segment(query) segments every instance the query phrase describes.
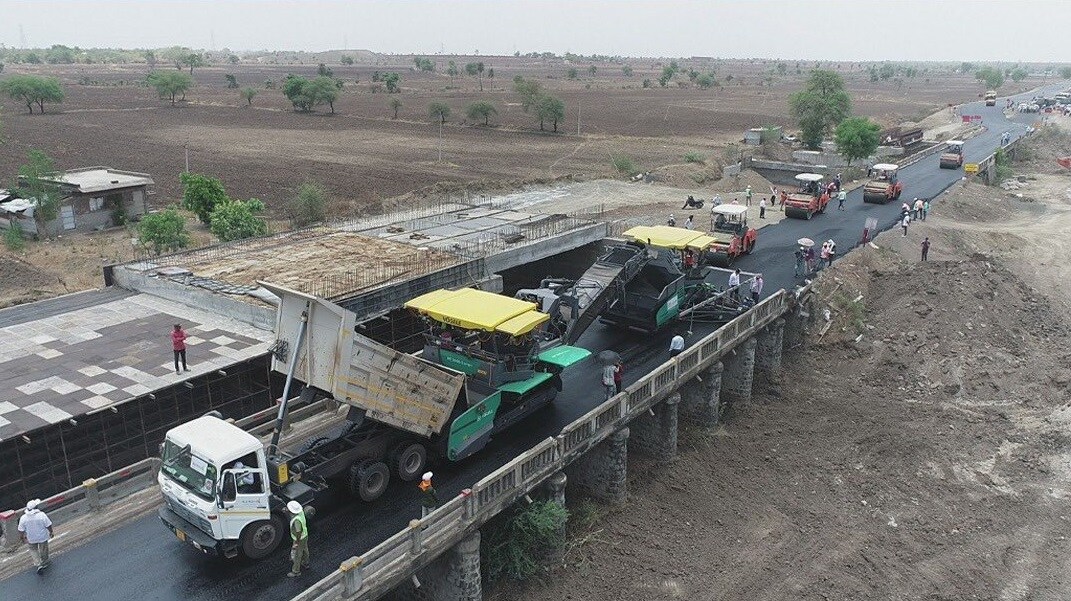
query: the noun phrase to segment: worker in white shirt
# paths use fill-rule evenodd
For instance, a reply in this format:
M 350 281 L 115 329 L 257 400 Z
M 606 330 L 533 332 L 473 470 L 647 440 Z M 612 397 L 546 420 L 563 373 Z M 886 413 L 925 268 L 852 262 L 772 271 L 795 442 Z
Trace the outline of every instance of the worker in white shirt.
M 37 508 L 42 502 L 38 499 L 33 499 L 27 503 L 24 515 L 20 517 L 17 529 L 23 542 L 28 545 L 37 573 L 42 573 L 51 563 L 49 556 L 49 541 L 53 536 L 53 525 L 46 513 Z
M 683 351 L 685 342 L 683 335 L 677 334 L 671 340 L 669 348 L 670 356 L 674 357 L 678 355 Z

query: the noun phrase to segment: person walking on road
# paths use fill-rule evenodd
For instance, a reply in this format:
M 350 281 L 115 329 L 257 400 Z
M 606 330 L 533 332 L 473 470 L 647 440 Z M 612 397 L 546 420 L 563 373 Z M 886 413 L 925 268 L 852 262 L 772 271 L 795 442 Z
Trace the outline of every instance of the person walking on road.
M 921 244 L 921 260 L 924 262 L 928 261 L 928 253 L 930 246 L 930 242 L 927 236 Z
M 616 387 L 615 378 L 616 366 L 609 364 L 604 366 L 603 365 L 602 379 L 602 383 L 604 387 L 604 400 L 608 400 L 615 395 L 617 391 Z
M 767 206 L 767 202 L 764 196 L 763 198 L 760 199 L 759 206 L 759 219 L 765 219 L 765 214 Z
M 423 474 L 422 479 L 418 487 L 421 493 L 421 519 L 425 518 L 440 505 L 440 501 L 433 486 L 432 481 L 433 473 L 429 471 Z
M 182 328 L 181 324 L 175 324 L 170 336 L 172 343 L 174 355 L 174 362 L 176 374 L 181 374 L 180 367 L 180 358 L 181 360 L 181 366 L 184 371 L 190 371 L 187 365 L 186 352 L 186 341 L 188 337 L 186 333 Z
M 764 280 L 762 274 L 760 273 L 755 276 L 751 283 L 750 288 L 751 297 L 753 304 L 757 304 L 761 296 L 764 284 Z
M 54 535 L 52 523 L 47 514 L 38 508 L 41 502 L 38 498 L 27 502 L 24 515 L 20 517 L 17 528 L 23 543 L 27 544 L 38 575 L 51 565 L 51 561 L 49 557 L 49 541 Z
M 308 534 L 306 518 L 301 504 L 297 501 L 292 500 L 287 503 L 287 509 L 291 515 L 290 531 L 293 542 L 291 553 L 292 568 L 287 577 L 299 577 L 302 569 L 310 567 L 310 559 L 308 547 Z
M 904 214 L 900 223 L 902 230 L 902 238 L 907 236 L 908 227 L 911 221 L 911 217 L 910 214 Z
M 685 342 L 684 337 L 679 334 L 675 334 L 671 340 L 669 348 L 670 357 L 674 357 L 678 355 L 683 351 Z
M 922 216 L 922 221 L 926 221 L 930 207 L 930 200 L 926 199 L 923 203 Z
M 846 191 L 842 190 L 837 191 L 838 206 L 838 210 L 843 210 L 844 204 L 846 200 Z

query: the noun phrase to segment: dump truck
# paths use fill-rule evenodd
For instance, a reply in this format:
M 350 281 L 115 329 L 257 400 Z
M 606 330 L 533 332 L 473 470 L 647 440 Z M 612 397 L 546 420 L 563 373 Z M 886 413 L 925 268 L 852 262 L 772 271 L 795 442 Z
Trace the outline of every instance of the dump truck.
M 824 176 L 814 173 L 802 173 L 795 176 L 798 186 L 798 190 L 794 192 L 781 191 L 781 195 L 786 217 L 810 219 L 814 214 L 823 213 L 830 199 L 828 192 L 823 184 Z
M 995 106 L 997 101 L 997 93 L 994 91 L 986 91 L 984 96 L 985 106 Z
M 863 200 L 867 203 L 878 203 L 883 204 L 900 198 L 902 190 L 902 182 L 898 181 L 898 165 L 889 163 L 878 163 L 871 168 L 872 178 L 864 186 Z
M 565 332 L 573 341 L 580 336 L 574 322 L 595 320 L 584 311 L 575 312 L 571 321 L 551 324 L 551 317 L 532 303 L 476 289 L 435 290 L 404 303 L 427 323 L 423 350 L 415 355 L 400 352 L 355 332 L 355 314 L 329 301 L 282 287 L 261 283 L 280 298 L 272 368 L 288 375 L 271 439 L 268 445 L 215 414 L 203 416 L 169 430 L 161 447 L 162 466 L 157 479 L 165 502 L 158 515 L 176 537 L 208 555 L 260 559 L 272 554 L 287 534 L 286 503 L 294 500 L 307 507 L 334 482 L 346 486 L 355 497 L 369 503 L 384 494 L 391 480 L 416 481 L 430 460 L 460 461 L 484 448 L 491 438 L 553 400 L 562 386 L 561 371 L 591 355 L 588 350 L 562 343 Z M 326 433 L 290 451 L 278 445 L 289 411 L 289 393 L 296 380 L 305 384 L 298 399 L 308 402 L 326 395 L 349 407 L 344 418 Z M 623 267 L 612 275 L 610 288 L 621 274 Z
M 883 130 L 880 134 L 879 138 L 882 145 L 886 146 L 901 147 L 907 147 L 922 141 L 924 134 L 924 130 L 918 127 L 904 126 L 900 126 Z
M 963 152 L 964 142 L 959 140 L 950 140 L 946 141 L 946 147 L 940 156 L 939 161 L 940 168 L 944 169 L 949 168 L 954 169 L 958 169 L 962 167 L 964 161 Z

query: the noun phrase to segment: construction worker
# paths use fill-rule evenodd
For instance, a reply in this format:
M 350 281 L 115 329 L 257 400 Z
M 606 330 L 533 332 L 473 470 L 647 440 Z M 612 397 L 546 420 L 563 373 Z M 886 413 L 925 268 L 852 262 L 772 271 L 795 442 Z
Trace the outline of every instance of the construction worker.
M 418 487 L 421 492 L 421 519 L 425 518 L 441 504 L 432 483 L 433 473 L 429 471 L 423 474 L 422 479 Z
M 52 522 L 46 514 L 37 507 L 42 503 L 39 499 L 34 499 L 27 502 L 24 515 L 20 517 L 17 527 L 21 539 L 29 548 L 37 573 L 40 574 L 51 565 L 49 554 L 49 541 L 54 535 Z
M 671 227 L 672 227 L 676 225 L 676 221 L 674 215 L 670 214 L 666 224 Z
M 752 192 L 751 186 L 747 186 L 745 193 L 746 193 L 746 206 L 751 206 L 752 198 L 753 193 Z
M 308 568 L 310 564 L 310 559 L 308 547 L 308 533 L 306 519 L 302 505 L 298 501 L 290 500 L 286 506 L 292 517 L 290 523 L 290 531 L 293 541 L 291 553 L 292 562 L 292 570 L 286 575 L 290 577 L 300 576 L 302 568 Z
M 843 210 L 843 207 L 846 200 L 846 196 L 847 192 L 844 190 L 840 190 L 837 192 L 838 206 L 838 210 Z

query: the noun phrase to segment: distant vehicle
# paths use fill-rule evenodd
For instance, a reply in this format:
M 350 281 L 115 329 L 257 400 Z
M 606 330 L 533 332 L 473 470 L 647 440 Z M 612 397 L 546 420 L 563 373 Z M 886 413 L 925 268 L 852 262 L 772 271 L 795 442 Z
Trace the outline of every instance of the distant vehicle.
M 984 97 L 986 106 L 995 106 L 997 98 L 997 93 L 994 91 L 987 91 Z
M 737 257 L 751 253 L 757 241 L 757 230 L 748 226 L 746 206 L 734 204 L 722 204 L 712 208 L 712 216 L 714 220 L 710 235 L 714 240 L 707 246 L 705 259 L 712 264 L 726 267 L 732 264 Z
M 878 203 L 883 204 L 893 200 L 899 199 L 902 191 L 902 182 L 898 181 L 897 175 L 899 166 L 895 164 L 878 163 L 872 166 L 873 178 L 865 184 L 863 199 L 865 203 Z
M 798 191 L 790 193 L 783 191 L 781 193 L 786 217 L 810 219 L 815 214 L 824 212 L 830 199 L 828 192 L 823 184 L 824 176 L 820 174 L 810 173 L 800 173 L 795 178 L 799 185 Z
M 798 142 L 798 137 L 794 135 L 789 134 L 781 136 L 782 141 L 791 144 Z
M 940 156 L 940 168 L 945 169 L 945 168 L 958 169 L 962 167 L 963 163 L 963 146 L 964 142 L 959 140 L 948 140 L 946 143 L 946 149 Z
M 921 128 L 906 128 L 896 127 L 882 131 L 879 138 L 883 146 L 906 147 L 921 141 L 924 135 L 924 130 Z

